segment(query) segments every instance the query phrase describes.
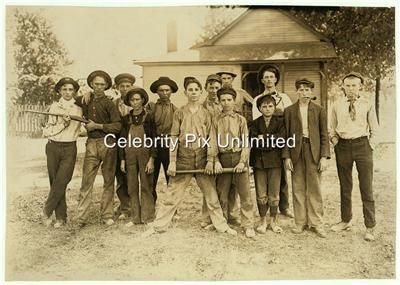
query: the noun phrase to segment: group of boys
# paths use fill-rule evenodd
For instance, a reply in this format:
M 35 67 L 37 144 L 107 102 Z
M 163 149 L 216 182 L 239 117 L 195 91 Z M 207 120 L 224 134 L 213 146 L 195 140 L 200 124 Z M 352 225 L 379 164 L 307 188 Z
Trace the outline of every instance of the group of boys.
M 121 96 L 112 100 L 103 92 L 112 87 L 112 79 L 106 72 L 98 70 L 91 73 L 86 80 L 93 91 L 82 96 L 73 98 L 80 86 L 71 78 L 62 78 L 54 88 L 61 96 L 60 101 L 53 104 L 50 111 L 65 114 L 57 117 L 50 116 L 43 134 L 49 138 L 46 150 L 50 183 L 50 192 L 43 211 L 44 224 L 52 225 L 51 216 L 54 210 L 56 217 L 55 228 L 65 224 L 67 217 L 65 190 L 72 177 L 76 156 L 76 145 L 80 124 L 72 120 L 70 115 L 82 116 L 89 121 L 85 125 L 88 135 L 77 214 L 77 223 L 81 227 L 87 223 L 92 197 L 94 180 L 101 165 L 104 184 L 100 207 L 100 220 L 110 227 L 114 222 L 114 214 L 121 220 L 131 217 L 126 226 L 143 223 L 149 226 L 144 236 L 167 230 L 193 176 L 204 195 L 201 222 L 202 227 L 234 235 L 238 233 L 227 224 L 240 224 L 245 230 L 246 237 L 253 238 L 258 233 L 266 233 L 268 225 L 275 234 L 283 232 L 277 220 L 278 208 L 285 216 L 294 217 L 289 208 L 286 171 L 291 171 L 295 227 L 291 231 L 298 235 L 308 228 L 322 238 L 326 237 L 323 222 L 323 205 L 321 191 L 321 174 L 326 168 L 330 153 L 330 140 L 335 147 L 336 161 L 340 183 L 341 209 L 341 222 L 332 226 L 333 231 L 348 230 L 351 226 L 352 165 L 355 161 L 359 174 L 367 241 L 374 240 L 375 212 L 372 188 L 372 151 L 376 144 L 377 120 L 373 105 L 369 100 L 360 96 L 364 79 L 359 73 L 351 72 L 343 78 L 344 97 L 335 102 L 332 111 L 332 124 L 328 135 L 326 110 L 313 102 L 314 83 L 305 78 L 296 80 L 295 84 L 298 100 L 294 105 L 287 95 L 276 90 L 280 76 L 279 69 L 273 65 L 265 65 L 259 72 L 259 81 L 266 90 L 253 99 L 243 90 L 236 90 L 231 86 L 236 73 L 226 72 L 208 75 L 205 85 L 208 98 L 201 102 L 203 86 L 195 77 L 186 77 L 183 84 L 188 103 L 178 109 L 169 98 L 178 91 L 178 85 L 168 77 L 161 77 L 150 85 L 150 90 L 160 97 L 154 104 L 144 89 L 134 86 L 135 78 L 132 74 L 121 74 L 115 77 L 115 85 Z M 164 146 L 142 147 L 116 147 L 116 138 L 126 139 L 130 136 L 136 138 L 169 136 L 170 140 L 179 142 L 174 149 Z M 243 144 L 232 144 L 232 139 L 245 137 L 267 140 L 272 137 L 285 139 L 291 137 L 295 138 L 295 147 L 250 146 Z M 162 164 L 168 188 L 156 214 L 157 184 Z M 250 189 L 250 165 L 253 170 L 260 223 L 255 227 Z M 249 123 L 241 113 L 243 102 L 253 102 L 253 119 Z M 113 204 L 115 178 L 117 182 L 117 195 L 121 203 L 114 213 Z M 188 134 L 194 135 L 198 141 L 188 141 Z M 207 141 L 207 147 L 201 147 L 200 140 Z M 271 218 L 269 224 L 266 216 L 269 209 Z M 222 140 L 217 142 L 217 134 Z

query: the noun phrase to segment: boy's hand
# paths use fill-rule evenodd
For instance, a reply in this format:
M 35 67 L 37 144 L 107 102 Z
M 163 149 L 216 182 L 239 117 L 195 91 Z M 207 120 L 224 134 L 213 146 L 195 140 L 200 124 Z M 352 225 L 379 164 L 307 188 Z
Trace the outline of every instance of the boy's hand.
M 120 166 L 120 170 L 124 173 L 126 173 L 126 167 L 125 160 L 121 160 Z
M 242 173 L 244 171 L 245 165 L 244 163 L 240 162 L 234 167 L 233 171 L 236 173 Z
M 221 174 L 223 170 L 221 163 L 218 161 L 215 163 L 214 170 L 215 174 Z
M 205 169 L 205 173 L 209 175 L 212 175 L 213 173 L 213 167 L 214 169 L 213 164 L 213 162 L 209 162 L 211 161 L 207 162 Z
M 331 142 L 333 146 L 334 147 L 335 147 L 339 140 L 337 137 L 332 137 Z
M 67 126 L 69 126 L 71 119 L 69 115 L 63 115 L 63 117 L 62 117 L 64 121 L 64 125 Z
M 151 157 L 150 157 L 145 169 L 145 171 L 148 175 L 149 174 L 153 173 L 154 169 L 154 159 Z
M 294 171 L 292 160 L 290 158 L 286 158 L 284 162 L 284 166 L 286 170 L 288 170 L 292 172 Z
M 176 162 L 170 162 L 168 167 L 167 174 L 167 175 L 171 176 L 175 176 L 176 174 Z
M 319 160 L 318 168 L 319 172 L 322 172 L 326 170 L 327 168 L 327 159 L 325 157 L 321 157 L 320 162 Z
M 97 129 L 100 129 L 100 125 L 91 120 L 88 121 L 90 122 L 86 124 L 85 127 L 88 131 L 93 131 Z

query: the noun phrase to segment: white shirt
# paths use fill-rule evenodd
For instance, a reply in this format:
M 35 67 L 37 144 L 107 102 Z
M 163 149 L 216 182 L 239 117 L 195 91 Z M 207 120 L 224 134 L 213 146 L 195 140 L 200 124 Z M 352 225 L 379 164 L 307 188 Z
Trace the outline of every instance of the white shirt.
M 299 103 L 299 107 L 301 116 L 302 125 L 303 137 L 309 138 L 308 120 L 308 105 L 309 104 L 305 105 Z
M 288 95 L 284 93 L 280 93 L 276 92 L 278 94 L 272 96 L 276 101 L 277 105 L 276 106 L 276 111 L 279 112 L 283 112 L 285 108 L 286 108 L 291 105 L 292 105 L 292 101 Z M 257 101 L 262 95 L 270 93 L 271 92 L 265 91 L 264 92 L 256 96 L 253 101 L 252 112 L 252 116 L 253 120 L 254 120 L 261 116 L 263 114 L 258 110 L 257 105 Z
M 349 109 L 350 102 L 348 101 L 347 97 L 343 96 L 332 105 L 330 130 L 329 130 L 331 141 L 332 138 L 353 139 L 365 136 L 369 136 L 371 143 L 377 143 L 379 125 L 378 124 L 374 105 L 371 100 L 362 96 L 357 99 L 354 103 L 354 105 L 356 112 L 356 116 L 354 121 L 351 119 Z
M 43 130 L 43 136 L 47 137 L 53 141 L 64 142 L 71 142 L 76 141 L 79 135 L 80 131 L 81 123 L 77 121 L 71 120 L 69 126 L 65 127 L 63 118 L 60 116 L 49 116 L 48 122 Z M 75 99 L 72 98 L 71 100 L 67 101 L 62 98 L 58 102 L 54 102 L 51 106 L 49 112 L 52 113 L 71 115 L 82 117 L 82 109 L 75 104 Z

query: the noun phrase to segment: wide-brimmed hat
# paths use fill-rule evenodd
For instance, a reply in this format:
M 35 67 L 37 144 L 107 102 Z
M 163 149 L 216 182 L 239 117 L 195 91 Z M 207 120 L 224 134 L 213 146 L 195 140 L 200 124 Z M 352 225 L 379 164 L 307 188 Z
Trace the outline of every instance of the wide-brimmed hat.
M 280 78 L 280 72 L 279 68 L 276 65 L 268 64 L 261 67 L 258 73 L 258 83 L 262 83 L 263 76 L 265 71 L 269 71 L 275 74 L 275 76 L 277 80 L 275 83 L 276 86 L 279 82 Z
M 128 106 L 130 106 L 130 101 L 129 103 L 131 96 L 133 96 L 135 94 L 140 94 L 143 100 L 143 106 L 147 104 L 149 100 L 149 97 L 147 93 L 144 89 L 139 87 L 136 87 L 128 90 L 124 99 L 124 104 Z
M 172 80 L 168 77 L 159 77 L 159 79 L 153 82 L 150 87 L 151 92 L 156 93 L 159 86 L 163 85 L 167 85 L 171 87 L 172 91 L 172 93 L 174 93 L 178 91 L 178 87 L 175 81 Z
M 56 92 L 60 92 L 59 91 L 63 85 L 68 84 L 72 84 L 76 92 L 78 91 L 80 87 L 78 83 L 78 82 L 73 79 L 69 77 L 63 77 L 57 82 L 54 88 Z
M 112 80 L 109 74 L 104 71 L 100 70 L 96 70 L 89 74 L 88 78 L 87 79 L 88 86 L 92 88 L 91 83 L 95 77 L 99 76 L 100 77 L 104 78 L 107 84 L 105 90 L 108 90 L 112 85 Z
M 118 75 L 114 78 L 114 81 L 117 86 L 118 85 L 123 82 L 131 82 L 129 83 L 134 84 L 136 80 L 135 76 L 131 75 L 133 74 L 126 73 L 122 73 Z

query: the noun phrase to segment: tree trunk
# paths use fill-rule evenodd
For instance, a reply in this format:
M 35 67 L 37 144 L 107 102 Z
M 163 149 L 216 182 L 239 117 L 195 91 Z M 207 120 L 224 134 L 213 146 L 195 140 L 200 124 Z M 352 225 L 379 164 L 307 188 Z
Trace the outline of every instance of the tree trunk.
M 375 104 L 376 112 L 378 123 L 380 122 L 379 110 L 380 106 L 380 97 L 381 81 L 380 77 L 378 77 L 376 78 L 375 99 Z

